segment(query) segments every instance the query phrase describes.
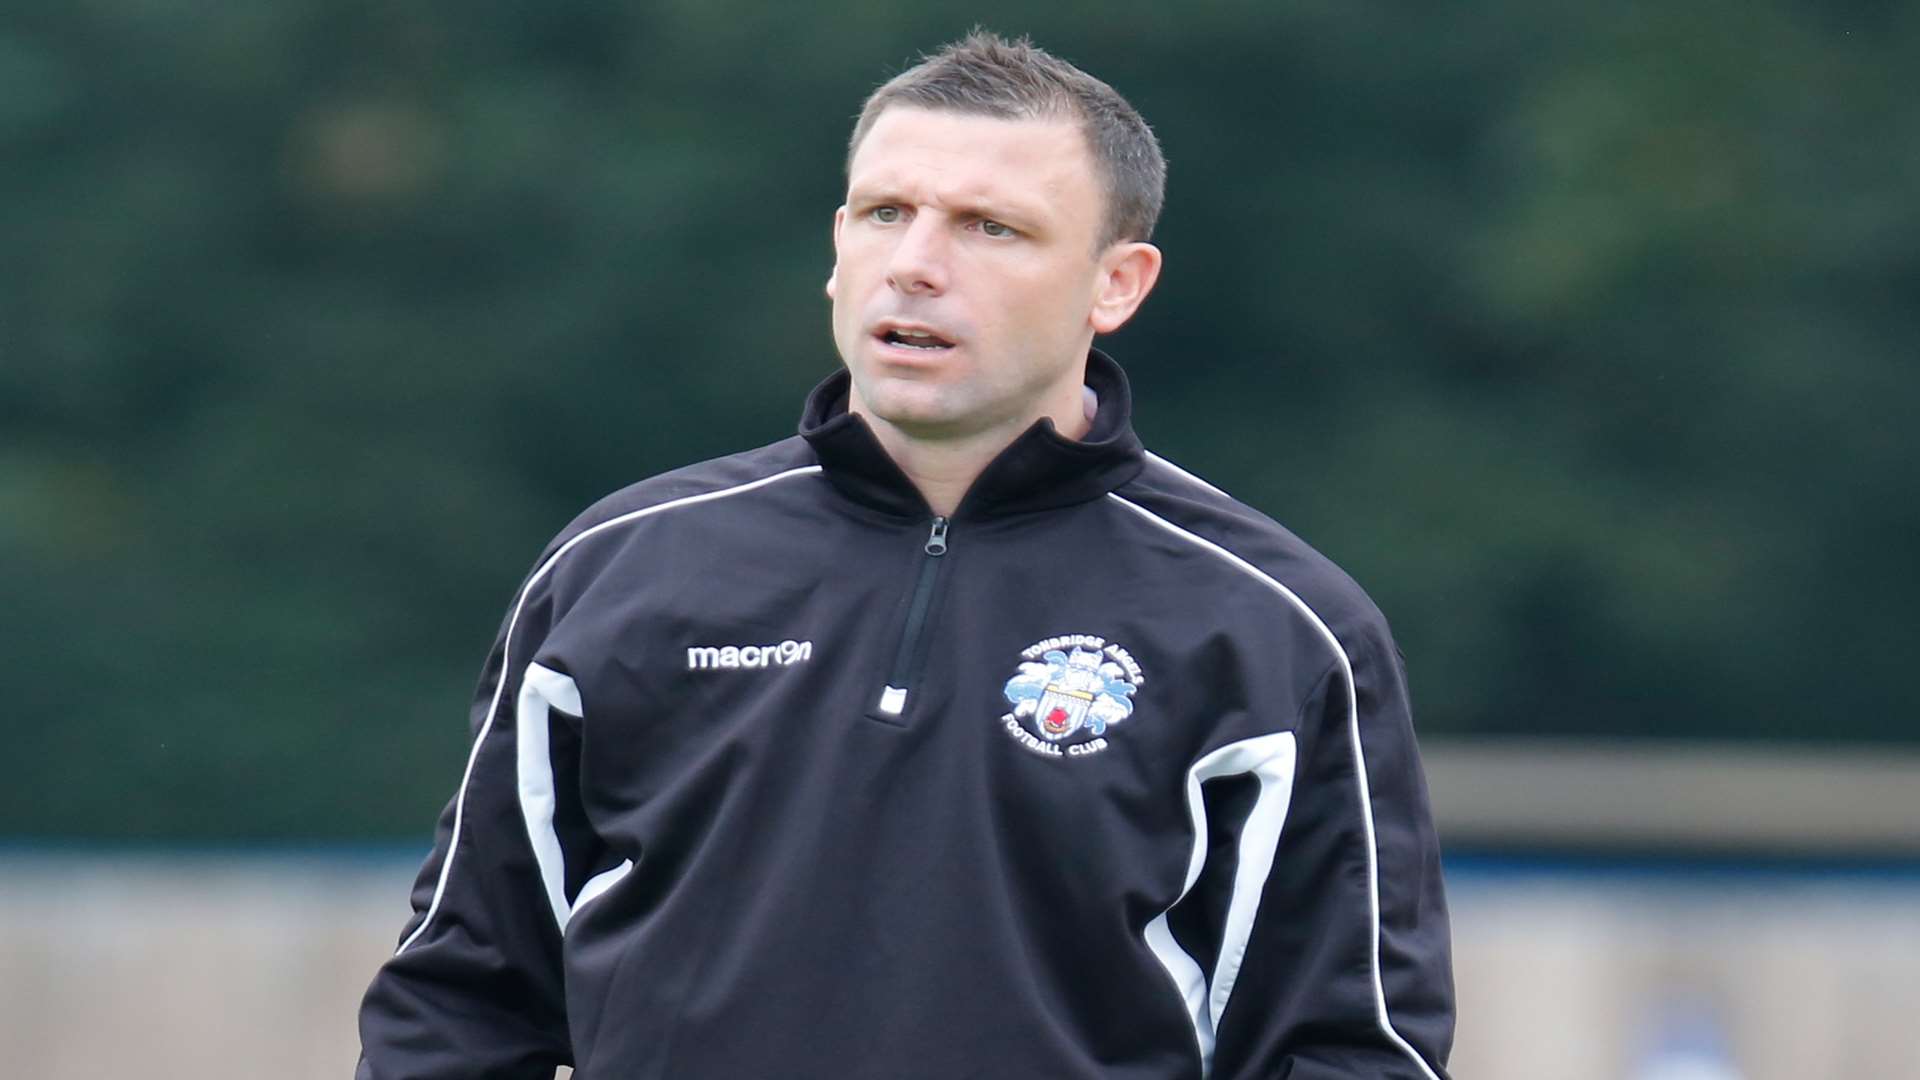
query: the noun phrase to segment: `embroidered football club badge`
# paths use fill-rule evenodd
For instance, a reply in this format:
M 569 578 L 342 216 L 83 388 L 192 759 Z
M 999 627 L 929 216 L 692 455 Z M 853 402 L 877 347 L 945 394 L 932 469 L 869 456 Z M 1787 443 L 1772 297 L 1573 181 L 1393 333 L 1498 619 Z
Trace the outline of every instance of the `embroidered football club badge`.
M 1098 636 L 1079 634 L 1047 638 L 1023 650 L 1018 673 L 1006 683 L 1002 692 L 1014 708 L 999 719 L 1008 734 L 1029 751 L 1048 757 L 1084 757 L 1104 751 L 1110 746 L 1105 736 L 1109 726 L 1129 718 L 1134 708 L 1132 697 L 1145 678 L 1129 651 Z

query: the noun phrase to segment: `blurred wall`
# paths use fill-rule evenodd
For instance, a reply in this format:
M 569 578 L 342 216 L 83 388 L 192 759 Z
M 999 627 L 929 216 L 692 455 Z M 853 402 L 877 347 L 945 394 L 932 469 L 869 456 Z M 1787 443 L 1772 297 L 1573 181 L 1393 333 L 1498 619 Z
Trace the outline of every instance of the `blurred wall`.
M 1648 1080 L 1681 1075 L 1722 1080 L 1910 1076 L 1914 1043 L 1911 1018 L 1920 1008 L 1920 878 L 1912 873 L 1831 877 L 1753 868 L 1706 873 L 1643 868 L 1579 869 L 1481 863 L 1450 872 L 1461 1017 L 1452 1073 L 1464 1080 Z M 241 1075 L 290 1080 L 343 1080 L 358 1050 L 353 1019 L 366 984 L 399 937 L 412 861 L 392 857 L 28 856 L 0 856 L 0 1047 L 11 1074 L 45 1080 L 182 1080 Z M 1680 1062 L 1697 1071 L 1656 1073 Z

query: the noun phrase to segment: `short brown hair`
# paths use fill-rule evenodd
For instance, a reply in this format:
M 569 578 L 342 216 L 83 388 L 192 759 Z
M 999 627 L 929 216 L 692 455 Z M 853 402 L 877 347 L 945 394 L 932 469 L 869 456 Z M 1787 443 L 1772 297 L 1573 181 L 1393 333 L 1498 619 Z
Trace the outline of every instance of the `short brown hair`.
M 891 104 L 1007 119 L 1058 118 L 1079 122 L 1107 196 L 1102 243 L 1149 240 L 1163 204 L 1166 166 L 1156 137 L 1139 113 L 1108 84 L 1039 48 L 1024 36 L 1012 41 L 977 28 L 961 40 L 948 44 L 879 87 L 867 98 L 849 142 L 848 163 L 881 113 Z

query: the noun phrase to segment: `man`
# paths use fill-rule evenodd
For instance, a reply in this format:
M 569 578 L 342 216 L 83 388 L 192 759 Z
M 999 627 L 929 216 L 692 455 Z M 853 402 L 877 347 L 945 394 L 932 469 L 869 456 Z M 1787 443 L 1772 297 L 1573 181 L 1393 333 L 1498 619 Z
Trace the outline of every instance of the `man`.
M 976 34 L 893 79 L 870 98 L 851 140 L 847 202 L 834 215 L 833 335 L 845 367 L 812 393 L 797 438 L 655 477 L 604 500 L 556 537 L 515 599 L 475 697 L 475 745 L 414 893 L 415 917 L 369 991 L 362 1014 L 363 1080 L 533 1078 L 571 1061 L 583 1079 L 1441 1077 L 1451 1036 L 1451 981 L 1439 869 L 1396 651 L 1379 614 L 1341 572 L 1269 520 L 1140 449 L 1121 370 L 1090 343 L 1128 320 L 1155 284 L 1162 257 L 1148 242 L 1165 174 L 1151 131 L 1109 86 L 1029 45 Z

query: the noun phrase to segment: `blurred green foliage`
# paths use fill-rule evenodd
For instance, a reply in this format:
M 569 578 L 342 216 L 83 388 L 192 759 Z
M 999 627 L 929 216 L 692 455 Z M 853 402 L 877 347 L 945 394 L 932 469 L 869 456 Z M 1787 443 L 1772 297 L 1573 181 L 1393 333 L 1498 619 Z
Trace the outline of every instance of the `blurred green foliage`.
M 0 836 L 145 840 L 422 836 L 465 761 L 465 700 L 501 610 L 543 541 L 595 496 L 660 469 L 783 437 L 808 386 L 835 364 L 822 295 L 845 136 L 866 90 L 973 21 L 1035 38 L 1119 86 L 1157 126 L 1172 164 L 1162 288 L 1110 346 L 1135 378 L 1147 442 L 1284 521 L 1352 570 L 1391 616 L 1409 660 L 1423 732 L 1915 742 L 1916 468 L 1920 325 L 1920 7 L 1887 2 L 1558 5 L 971 4 L 955 15 L 876 4 L 605 3 L 15 0 L 0 27 L 0 609 L 10 782 L 0 787 Z

